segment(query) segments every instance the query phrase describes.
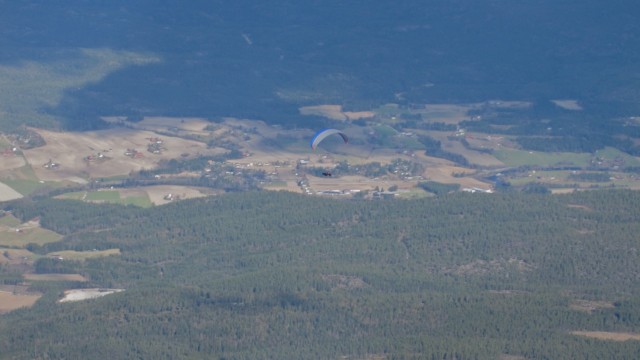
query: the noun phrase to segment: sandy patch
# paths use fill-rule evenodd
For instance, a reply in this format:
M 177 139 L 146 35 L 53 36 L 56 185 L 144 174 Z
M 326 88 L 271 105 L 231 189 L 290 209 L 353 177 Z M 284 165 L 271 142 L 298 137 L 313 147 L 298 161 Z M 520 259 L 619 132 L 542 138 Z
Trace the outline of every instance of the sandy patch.
M 568 208 L 572 208 L 579 209 L 587 211 L 592 211 L 594 210 L 590 207 L 585 205 L 575 204 L 568 204 L 567 206 Z
M 97 298 L 115 293 L 124 291 L 124 289 L 115 289 L 95 288 L 90 289 L 79 289 L 65 290 L 63 298 L 59 300 L 60 303 L 69 302 L 79 301 Z
M 0 313 L 4 313 L 21 308 L 27 307 L 31 307 L 42 296 L 38 294 L 26 295 L 20 295 L 14 294 L 10 292 L 0 291 Z
M 571 334 L 574 335 L 610 341 L 627 341 L 631 340 L 640 341 L 640 334 L 636 333 L 616 332 L 594 331 L 572 331 Z
M 0 182 L 0 202 L 3 201 L 8 201 L 21 198 L 23 197 L 22 195 L 7 185 L 3 183 Z
M 554 189 L 550 189 L 552 194 L 567 194 L 572 193 L 576 190 L 573 188 L 552 188 Z
M 397 182 L 380 179 L 372 179 L 361 176 L 357 176 L 349 175 L 351 176 L 331 177 L 322 177 L 308 176 L 309 187 L 315 192 L 322 191 L 331 191 L 335 190 L 340 191 L 358 191 L 372 190 L 377 187 L 385 189 L 395 184 Z

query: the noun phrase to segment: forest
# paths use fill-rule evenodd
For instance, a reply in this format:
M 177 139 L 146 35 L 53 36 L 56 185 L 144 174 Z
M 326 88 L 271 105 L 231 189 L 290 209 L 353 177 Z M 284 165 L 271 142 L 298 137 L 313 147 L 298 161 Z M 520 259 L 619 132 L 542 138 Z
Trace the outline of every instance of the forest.
M 640 357 L 640 341 L 610 341 L 579 336 L 576 331 L 640 333 L 640 302 L 638 238 L 640 227 L 640 192 L 603 190 L 557 195 L 513 193 L 480 194 L 456 193 L 421 199 L 368 201 L 324 199 L 285 192 L 248 191 L 173 203 L 144 209 L 130 206 L 92 204 L 44 197 L 6 203 L 4 210 L 23 221 L 39 217 L 41 226 L 64 235 L 61 241 L 41 245 L 31 244 L 28 249 L 40 255 L 63 250 L 120 249 L 120 255 L 77 261 L 40 258 L 34 266 L 38 273 L 79 273 L 90 280 L 86 282 L 31 281 L 30 289 L 45 294 L 33 307 L 0 315 L 0 359 L 137 358 L 174 359 L 329 359 L 343 358 L 430 359 L 548 358 L 633 359 Z M 77 287 L 122 288 L 126 291 L 92 300 L 59 304 L 63 290 Z M 20 281 L 20 275 L 3 266 L 0 270 L 4 283 Z

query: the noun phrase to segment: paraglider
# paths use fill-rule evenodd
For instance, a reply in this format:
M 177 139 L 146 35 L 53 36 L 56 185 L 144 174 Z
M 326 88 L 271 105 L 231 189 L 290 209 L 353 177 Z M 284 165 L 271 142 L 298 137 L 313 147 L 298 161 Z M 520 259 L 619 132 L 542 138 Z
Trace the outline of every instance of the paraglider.
M 319 131 L 315 134 L 311 140 L 310 145 L 313 150 L 315 150 L 319 143 L 323 141 L 326 137 L 336 134 L 340 135 L 344 141 L 344 143 L 348 143 L 348 138 L 346 134 L 339 130 L 335 129 L 324 129 Z

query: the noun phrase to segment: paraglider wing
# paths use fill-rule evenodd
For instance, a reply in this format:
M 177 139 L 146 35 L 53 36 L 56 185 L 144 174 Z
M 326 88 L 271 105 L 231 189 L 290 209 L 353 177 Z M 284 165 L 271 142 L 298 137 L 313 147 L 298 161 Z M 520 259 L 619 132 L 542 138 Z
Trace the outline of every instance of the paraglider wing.
M 348 138 L 346 134 L 345 135 L 342 131 L 335 129 L 323 129 L 316 133 L 312 139 L 310 144 L 312 149 L 315 150 L 319 143 L 321 142 L 327 137 L 331 135 L 337 134 L 341 136 L 345 143 L 349 142 L 348 141 Z

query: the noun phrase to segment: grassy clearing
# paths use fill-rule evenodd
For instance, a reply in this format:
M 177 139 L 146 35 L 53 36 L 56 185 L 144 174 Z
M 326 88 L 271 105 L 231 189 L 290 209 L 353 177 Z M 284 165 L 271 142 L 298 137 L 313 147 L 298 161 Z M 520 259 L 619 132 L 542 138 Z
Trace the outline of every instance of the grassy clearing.
M 18 228 L 19 232 L 14 228 L 0 232 L 0 246 L 15 247 L 24 247 L 31 243 L 42 245 L 47 243 L 59 241 L 62 237 L 61 235 L 49 230 L 36 227 L 37 228 L 28 228 L 22 229 Z
M 53 274 L 24 274 L 23 276 L 26 280 L 35 281 L 72 281 L 85 282 L 89 280 L 87 278 L 79 274 L 57 274 L 51 273 Z
M 265 187 L 287 187 L 287 182 L 282 180 L 274 180 L 265 185 Z
M 91 251 L 77 251 L 69 250 L 53 252 L 46 255 L 52 257 L 61 257 L 65 259 L 72 260 L 76 260 L 83 261 L 87 259 L 94 258 L 116 255 L 120 255 L 120 249 L 116 248 L 112 249 Z
M 564 171 L 538 171 L 530 171 L 529 174 L 522 177 L 510 179 L 508 181 L 514 185 L 523 185 L 534 182 L 553 183 L 557 183 L 578 184 L 578 182 L 576 181 L 569 180 L 568 177 L 572 172 L 568 170 Z
M 2 182 L 24 196 L 31 194 L 37 190 L 42 188 L 46 186 L 45 183 L 40 183 L 39 181 L 31 180 L 4 179 Z
M 7 213 L 4 216 L 0 217 L 0 226 L 12 227 L 14 228 L 20 225 L 21 221 L 13 216 L 13 215 Z
M 374 127 L 374 130 L 377 136 L 384 137 L 389 137 L 398 134 L 398 133 L 399 132 L 390 126 L 386 125 L 381 125 Z
M 132 205 L 140 207 L 147 208 L 153 206 L 153 204 L 150 199 L 148 195 L 143 195 L 139 196 L 132 196 L 124 197 L 126 198 L 120 200 L 119 203 L 125 205 Z
M 543 167 L 556 166 L 576 166 L 585 167 L 589 165 L 592 156 L 588 153 L 547 153 L 528 151 L 509 149 L 504 149 L 495 151 L 493 155 L 499 160 L 509 166 L 539 166 Z
M 617 332 L 595 331 L 572 331 L 571 334 L 600 340 L 615 341 L 627 341 L 631 340 L 640 341 L 640 334 L 636 333 Z
M 114 176 L 101 178 L 96 179 L 96 180 L 104 182 L 117 181 L 121 181 L 126 179 L 130 176 L 126 175 L 116 175 L 118 176 Z

